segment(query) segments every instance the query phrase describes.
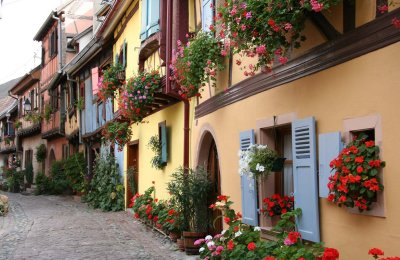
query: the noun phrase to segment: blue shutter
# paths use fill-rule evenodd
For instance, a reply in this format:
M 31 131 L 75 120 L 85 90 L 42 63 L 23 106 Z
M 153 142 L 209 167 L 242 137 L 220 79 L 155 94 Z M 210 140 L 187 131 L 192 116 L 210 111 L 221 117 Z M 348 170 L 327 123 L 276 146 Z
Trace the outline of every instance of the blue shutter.
M 148 17 L 147 22 L 148 20 L 147 29 L 147 37 L 148 37 L 159 31 L 160 26 L 159 28 L 160 9 L 160 4 L 159 0 L 148 0 L 149 4 L 148 9 Z
M 115 57 L 115 64 L 118 64 L 119 62 L 119 54 L 116 54 Z
M 161 150 L 161 163 L 166 164 L 167 162 L 167 131 L 165 123 L 164 123 L 160 125 L 160 139 L 162 147 Z
M 312 117 L 300 120 L 295 120 L 292 125 L 293 164 L 295 208 L 302 208 L 302 214 L 296 221 L 299 231 L 304 239 L 316 242 L 320 242 L 319 222 L 318 191 L 317 173 L 316 162 L 316 147 L 315 124 L 315 119 Z
M 213 25 L 213 10 L 210 6 L 211 3 L 213 3 L 213 0 L 203 0 L 202 3 L 203 10 L 202 15 L 202 29 L 205 33 L 206 32 L 210 31 L 209 27 L 212 23 Z
M 152 1 L 150 0 L 141 0 L 141 30 L 140 37 L 141 41 L 144 41 L 147 37 L 147 33 L 148 9 L 148 1 Z
M 123 68 L 126 68 L 127 64 L 127 44 L 124 40 L 124 42 L 122 46 L 122 53 L 123 57 L 122 60 L 122 64 Z
M 241 175 L 242 211 L 242 222 L 246 224 L 254 226 L 258 226 L 258 216 L 257 195 L 257 189 L 255 177 L 250 179 L 245 175 Z M 254 134 L 254 130 L 247 130 L 249 131 L 244 131 L 240 133 L 240 148 L 242 151 L 247 149 L 250 145 L 255 143 Z
M 328 197 L 329 191 L 327 185 L 329 181 L 329 177 L 333 174 L 331 173 L 332 168 L 329 166 L 331 161 L 338 156 L 342 149 L 341 134 L 340 132 L 334 132 L 332 133 L 319 134 L 319 175 L 319 196 L 324 198 Z

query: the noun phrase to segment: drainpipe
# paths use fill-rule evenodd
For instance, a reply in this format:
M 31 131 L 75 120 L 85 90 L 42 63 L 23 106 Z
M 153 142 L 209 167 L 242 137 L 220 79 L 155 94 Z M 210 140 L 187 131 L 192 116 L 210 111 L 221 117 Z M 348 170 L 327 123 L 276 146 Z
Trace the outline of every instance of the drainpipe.
M 62 47 L 61 40 L 62 42 L 61 35 L 61 19 L 58 17 L 54 15 L 51 17 L 59 22 L 57 22 L 58 30 L 58 37 L 57 41 L 58 49 L 58 55 L 59 63 L 58 72 L 61 73 L 62 65 Z

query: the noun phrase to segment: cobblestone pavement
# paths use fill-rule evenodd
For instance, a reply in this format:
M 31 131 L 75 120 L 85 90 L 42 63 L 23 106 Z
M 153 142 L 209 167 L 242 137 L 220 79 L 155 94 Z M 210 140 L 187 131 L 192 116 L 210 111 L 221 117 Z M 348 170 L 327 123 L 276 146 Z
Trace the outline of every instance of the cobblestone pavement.
M 0 259 L 34 259 L 50 259 L 54 260 L 63 259 L 113 259 L 196 259 L 194 256 L 188 256 L 176 249 L 176 245 L 159 233 L 135 220 L 126 212 L 119 212 L 107 213 L 88 208 L 86 204 L 75 202 L 72 197 L 52 196 L 24 196 L 19 194 L 3 193 L 10 197 L 10 213 L 5 217 L 0 217 Z

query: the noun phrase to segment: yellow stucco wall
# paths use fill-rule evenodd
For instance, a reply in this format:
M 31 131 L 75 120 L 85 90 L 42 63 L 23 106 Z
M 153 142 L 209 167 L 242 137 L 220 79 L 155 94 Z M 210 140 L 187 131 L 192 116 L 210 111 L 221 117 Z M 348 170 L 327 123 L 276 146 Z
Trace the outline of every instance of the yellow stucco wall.
M 330 204 L 324 199 L 320 199 L 321 229 L 322 239 L 328 246 L 338 248 L 341 254 L 341 259 L 366 259 L 369 247 L 381 247 L 387 256 L 399 254 L 398 247 L 400 243 L 400 206 L 397 202 L 397 185 L 400 181 L 400 175 L 396 174 L 400 169 L 397 163 L 397 148 L 400 144 L 397 127 L 400 127 L 400 119 L 394 109 L 400 97 L 396 73 L 400 70 L 400 42 L 380 50 L 318 73 L 264 92 L 223 108 L 199 119 L 193 130 L 192 143 L 197 147 L 201 136 L 201 129 L 207 128 L 213 131 L 220 159 L 222 193 L 230 196 L 235 203 L 234 207 L 241 211 L 240 179 L 238 173 L 239 132 L 250 129 L 255 129 L 257 120 L 287 113 L 296 113 L 298 118 L 314 116 L 317 122 L 317 134 L 343 130 L 343 120 L 347 118 L 378 114 L 382 117 L 382 151 L 381 156 L 388 164 L 383 170 L 385 190 L 385 202 L 386 218 L 367 216 L 350 213 L 343 209 Z M 192 158 L 196 158 L 198 148 L 192 150 Z

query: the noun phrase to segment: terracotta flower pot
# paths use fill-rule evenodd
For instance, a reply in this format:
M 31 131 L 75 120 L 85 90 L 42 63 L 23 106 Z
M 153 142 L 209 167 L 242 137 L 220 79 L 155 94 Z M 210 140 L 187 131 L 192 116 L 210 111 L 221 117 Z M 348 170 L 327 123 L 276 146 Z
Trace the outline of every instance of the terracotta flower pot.
M 177 242 L 178 234 L 175 232 L 170 232 L 169 234 L 169 238 L 172 240 L 170 241 Z

